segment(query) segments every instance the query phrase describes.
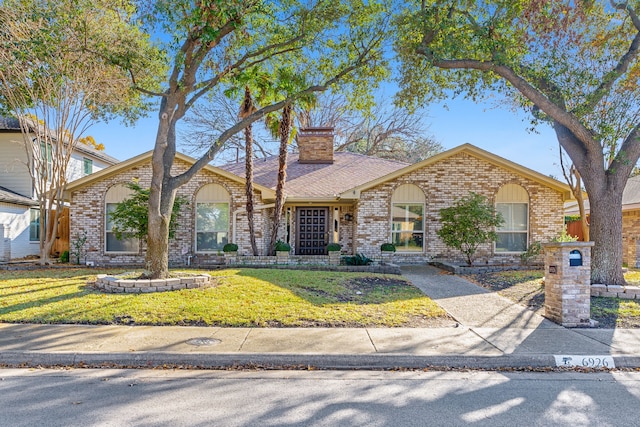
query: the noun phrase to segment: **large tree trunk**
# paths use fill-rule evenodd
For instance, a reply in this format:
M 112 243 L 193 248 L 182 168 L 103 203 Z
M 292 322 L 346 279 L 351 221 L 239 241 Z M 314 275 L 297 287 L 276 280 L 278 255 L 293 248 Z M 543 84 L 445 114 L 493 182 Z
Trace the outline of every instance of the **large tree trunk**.
M 598 196 L 590 199 L 590 212 L 591 218 L 590 237 L 595 243 L 592 253 L 591 272 L 591 282 L 611 285 L 624 285 L 625 281 L 622 269 L 623 258 L 622 243 L 622 212 L 621 207 L 622 191 L 608 191 L 605 187 Z
M 599 149 L 585 150 L 576 137 L 570 130 L 556 122 L 554 126 L 559 142 L 571 158 L 583 181 L 589 198 L 590 206 L 590 238 L 595 244 L 592 251 L 591 268 L 591 282 L 612 285 L 626 285 L 622 269 L 623 258 L 622 249 L 622 195 L 634 162 L 627 164 L 622 163 L 609 170 L 604 169 L 605 164 L 603 152 Z
M 172 193 L 174 193 L 166 183 L 154 191 L 154 184 L 152 184 L 149 201 L 147 248 L 145 259 L 145 274 L 153 279 L 163 279 L 169 276 L 168 262 L 169 238 L 169 227 L 171 215 L 171 210 L 167 209 L 167 202 L 169 199 L 173 200 Z M 172 202 L 168 206 L 173 206 Z
M 145 274 L 153 279 L 163 279 L 169 276 L 168 260 L 169 254 L 169 227 L 173 205 L 176 193 L 176 188 L 172 183 L 170 171 L 175 153 L 175 133 L 176 117 L 170 118 L 172 110 L 165 98 L 161 104 L 160 113 L 160 121 L 155 146 L 152 157 L 152 172 L 149 201 L 147 247 L 145 259 Z

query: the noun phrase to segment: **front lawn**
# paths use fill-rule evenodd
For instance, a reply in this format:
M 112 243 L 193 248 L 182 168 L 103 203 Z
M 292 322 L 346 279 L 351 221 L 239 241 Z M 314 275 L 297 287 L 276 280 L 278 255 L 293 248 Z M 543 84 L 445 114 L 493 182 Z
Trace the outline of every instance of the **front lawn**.
M 416 327 L 436 325 L 448 321 L 446 313 L 434 302 L 399 276 L 355 273 L 290 270 L 242 269 L 207 271 L 217 282 L 212 288 L 141 294 L 108 294 L 99 291 L 89 284 L 98 273 L 117 274 L 124 270 L 70 269 L 39 269 L 28 271 L 3 271 L 0 281 L 0 322 L 162 325 L 201 325 L 243 327 L 373 327 Z
M 543 282 L 544 274 L 543 270 L 528 270 L 524 271 L 508 271 L 493 273 L 476 274 L 467 276 L 468 279 L 489 290 L 494 291 L 503 296 L 528 307 L 540 314 L 544 314 L 544 286 Z M 640 328 L 640 301 L 615 298 L 591 297 L 591 318 L 599 322 L 599 328 Z M 640 286 L 640 271 L 629 271 L 625 273 L 625 278 L 629 285 Z

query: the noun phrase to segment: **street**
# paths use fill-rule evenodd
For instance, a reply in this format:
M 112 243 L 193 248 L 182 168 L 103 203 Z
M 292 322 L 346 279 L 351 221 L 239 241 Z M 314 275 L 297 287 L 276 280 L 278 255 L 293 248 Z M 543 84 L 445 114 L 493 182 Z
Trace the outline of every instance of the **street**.
M 574 426 L 629 426 L 638 424 L 637 409 L 640 400 L 640 372 L 590 373 L 568 372 L 496 372 L 474 371 L 463 372 L 327 371 L 207 371 L 185 370 L 61 369 L 0 369 L 0 426 L 246 426 L 514 426 L 518 425 L 537 426 L 569 425 Z

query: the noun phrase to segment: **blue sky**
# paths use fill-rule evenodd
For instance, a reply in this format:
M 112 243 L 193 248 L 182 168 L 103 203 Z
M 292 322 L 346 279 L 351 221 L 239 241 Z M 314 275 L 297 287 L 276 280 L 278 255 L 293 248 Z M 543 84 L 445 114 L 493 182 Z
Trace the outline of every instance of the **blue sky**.
M 541 125 L 536 133 L 528 132 L 529 123 L 525 111 L 513 112 L 504 107 L 496 107 L 491 104 L 476 104 L 469 100 L 457 99 L 447 101 L 448 109 L 442 104 L 436 104 L 429 107 L 426 119 L 431 133 L 447 150 L 464 143 L 469 143 L 544 174 L 562 179 L 558 156 L 558 144 L 554 133 L 549 126 Z M 153 112 L 146 118 L 140 119 L 135 126 L 127 127 L 116 121 L 107 124 L 99 123 L 91 127 L 88 132 L 99 142 L 104 144 L 106 153 L 119 159 L 124 160 L 152 149 L 154 144 L 157 126 L 157 117 Z

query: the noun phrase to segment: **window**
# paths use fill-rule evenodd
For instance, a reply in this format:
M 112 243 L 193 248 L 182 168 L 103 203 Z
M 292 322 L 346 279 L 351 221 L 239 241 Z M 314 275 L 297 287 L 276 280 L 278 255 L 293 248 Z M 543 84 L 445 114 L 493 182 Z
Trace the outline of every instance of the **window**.
M 129 197 L 132 193 L 132 190 L 121 184 L 112 187 L 108 190 L 105 199 L 105 248 L 107 252 L 116 252 L 137 253 L 139 250 L 139 240 L 136 238 L 128 238 L 118 239 L 113 231 L 113 222 L 111 221 L 109 213 L 115 210 L 118 204 Z
M 207 184 L 198 191 L 196 198 L 196 252 L 216 252 L 222 250 L 223 246 L 229 242 L 229 194 L 221 185 L 215 184 Z
M 30 211 L 29 237 L 29 241 L 35 242 L 40 240 L 40 210 L 37 208 L 31 208 Z
M 495 245 L 496 252 L 522 252 L 526 251 L 528 244 L 528 229 L 529 199 L 528 194 L 524 188 L 515 184 L 507 184 L 500 189 L 496 197 L 496 210 L 501 213 L 505 221 L 503 225 L 497 230 L 498 240 Z
M 92 159 L 84 158 L 83 159 L 83 172 L 85 176 L 91 174 L 93 171 L 93 163 Z
M 46 176 L 47 181 L 52 181 L 53 160 L 52 145 L 41 142 L 40 147 L 40 153 L 41 159 L 40 163 L 41 167 L 41 171 L 40 172 L 41 176 Z
M 391 218 L 391 239 L 397 250 L 407 252 L 422 252 L 424 247 L 424 215 L 426 198 L 423 192 L 418 186 L 407 184 L 399 187 L 395 190 L 392 197 Z

